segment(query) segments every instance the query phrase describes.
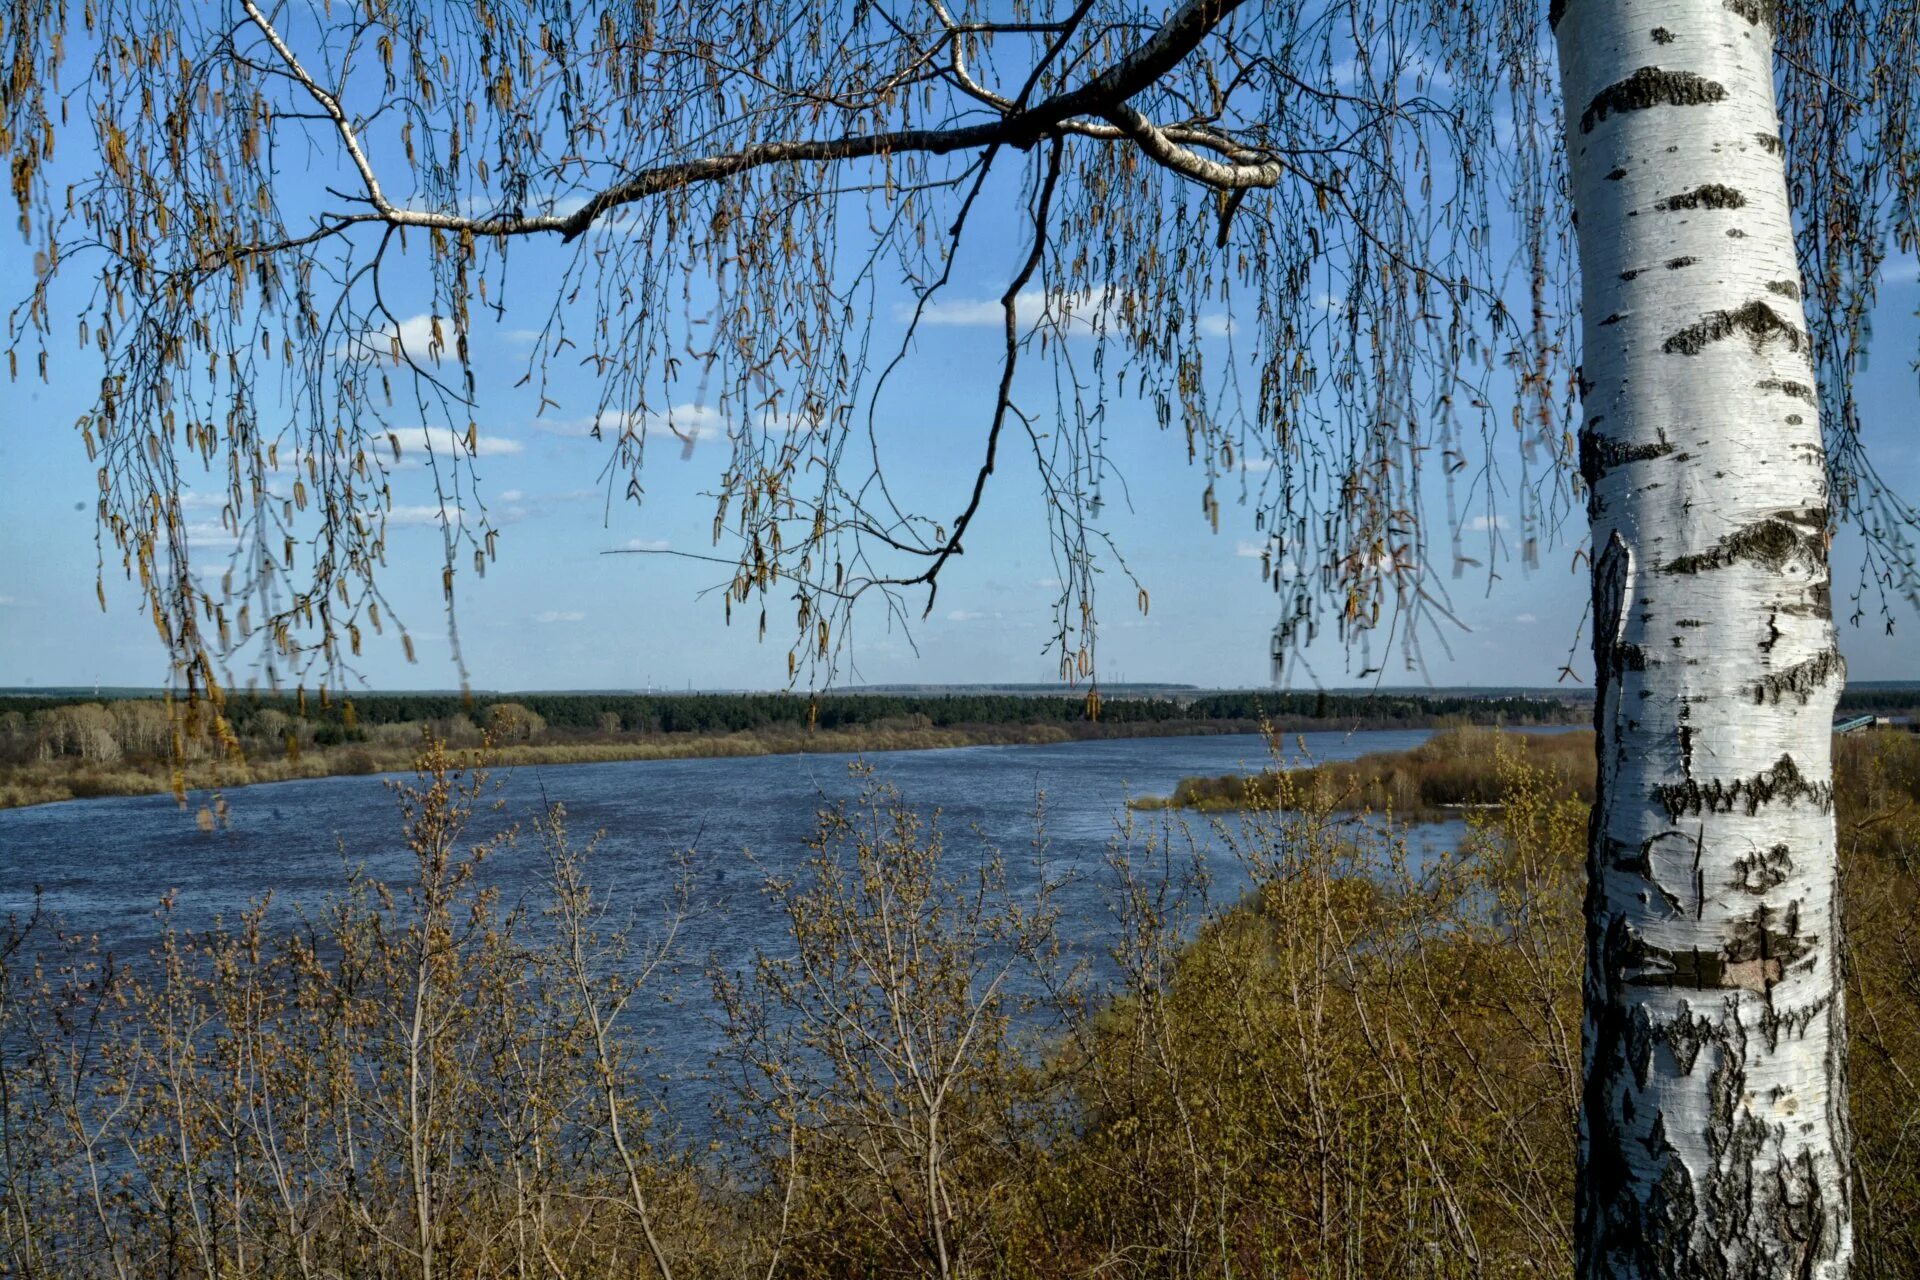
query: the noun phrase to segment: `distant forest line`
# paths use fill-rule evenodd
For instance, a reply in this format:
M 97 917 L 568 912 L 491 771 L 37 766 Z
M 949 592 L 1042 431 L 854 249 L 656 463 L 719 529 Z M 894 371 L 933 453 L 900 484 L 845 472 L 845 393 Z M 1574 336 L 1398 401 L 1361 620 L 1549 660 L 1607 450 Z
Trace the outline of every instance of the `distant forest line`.
M 813 752 L 857 754 L 979 745 L 1061 743 L 1084 739 L 1272 731 L 1397 729 L 1462 725 L 1566 725 L 1586 722 L 1591 700 L 1574 695 L 1235 691 L 1132 697 L 1091 698 L 962 691 L 823 694 L 747 693 L 643 694 L 609 693 L 377 693 L 349 697 L 235 695 L 226 699 L 224 742 L 207 715 L 177 717 L 156 697 L 0 696 L 0 808 L 86 797 L 225 788 L 299 778 L 380 773 L 405 769 L 429 735 L 462 750 L 490 741 L 501 766 Z M 1920 705 L 1920 687 L 1852 691 L 1842 706 L 1851 712 L 1894 713 Z
M 542 692 L 496 693 L 411 692 L 321 696 L 314 693 L 230 696 L 224 710 L 235 731 L 245 735 L 264 711 L 342 730 L 337 740 L 351 740 L 354 728 L 483 717 L 487 707 L 510 704 L 532 711 L 550 731 L 635 734 L 732 733 L 784 728 L 843 729 L 914 722 L 940 728 L 986 725 L 1068 724 L 1097 720 L 1117 725 L 1152 724 L 1321 720 L 1376 722 L 1383 727 L 1461 720 L 1478 723 L 1548 724 L 1584 721 L 1589 714 L 1590 689 L 1545 693 L 1447 691 L 1432 694 L 1251 690 L 1201 692 L 1154 697 L 1105 696 L 1091 715 L 1086 696 L 949 691 L 823 694 Z M 1883 682 L 1847 688 L 1840 702 L 1841 711 L 1896 713 L 1920 708 L 1920 684 Z M 0 694 L 0 716 L 30 716 L 62 706 L 144 699 L 63 691 L 56 695 Z
M 331 697 L 323 704 L 317 694 L 229 697 L 224 711 L 236 732 L 245 734 L 262 711 L 346 728 L 475 717 L 492 705 L 513 704 L 535 713 L 549 730 L 664 734 L 756 731 L 771 728 L 838 729 L 916 720 L 940 728 L 967 725 L 1062 724 L 1095 719 L 1116 724 L 1281 720 L 1363 720 L 1399 724 L 1457 718 L 1514 723 L 1559 723 L 1586 717 L 1578 702 L 1556 697 L 1358 695 L 1309 692 L 1230 691 L 1175 698 L 1105 697 L 1092 716 L 1086 696 L 948 693 L 819 695 L 752 693 L 641 694 L 565 693 L 461 694 L 453 693 L 381 693 Z M 87 696 L 39 697 L 0 697 L 0 715 L 34 713 L 98 700 Z

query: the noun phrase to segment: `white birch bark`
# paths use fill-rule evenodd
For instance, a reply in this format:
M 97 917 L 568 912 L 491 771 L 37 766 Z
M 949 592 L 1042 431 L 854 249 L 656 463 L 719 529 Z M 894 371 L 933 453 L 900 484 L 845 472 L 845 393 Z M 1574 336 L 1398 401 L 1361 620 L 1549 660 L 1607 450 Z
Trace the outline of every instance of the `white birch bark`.
M 1582 469 L 1591 491 L 1599 785 L 1589 859 L 1585 1056 L 1578 1204 L 1580 1274 L 1587 1277 L 1842 1277 L 1851 1254 L 1842 994 L 1837 959 L 1836 864 L 1830 767 L 1831 720 L 1845 672 L 1834 643 L 1827 563 L 1827 489 L 1773 86 L 1771 0 L 1554 0 L 1583 278 Z

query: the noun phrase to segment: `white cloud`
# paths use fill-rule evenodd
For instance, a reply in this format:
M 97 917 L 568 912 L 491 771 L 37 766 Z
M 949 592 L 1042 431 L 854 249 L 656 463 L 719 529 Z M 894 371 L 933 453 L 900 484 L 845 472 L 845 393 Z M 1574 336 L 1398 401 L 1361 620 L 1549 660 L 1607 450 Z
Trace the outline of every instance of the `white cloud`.
M 20 603 L 17 598 L 7 595 L 0 595 L 0 607 L 16 606 Z
M 947 616 L 949 621 L 965 623 L 987 620 L 993 620 L 1001 618 L 1002 614 L 998 612 L 986 612 L 975 610 L 960 609 L 949 612 Z
M 433 342 L 434 317 L 425 313 L 402 319 L 396 327 L 367 330 L 349 335 L 342 353 L 346 358 L 393 362 L 409 359 L 417 363 L 436 362 L 452 348 L 454 341 L 453 322 L 443 318 L 440 323 L 441 350 L 435 350 Z
M 532 621 L 543 624 L 568 623 L 576 623 L 584 620 L 586 615 L 583 611 L 573 610 L 547 610 L 530 616 Z
M 1202 336 L 1217 338 L 1225 337 L 1237 331 L 1237 324 L 1232 316 L 1224 314 L 1202 316 L 1198 322 L 1198 329 Z
M 1046 318 L 1071 333 L 1088 334 L 1112 330 L 1118 324 L 1118 289 L 1109 285 L 1072 293 L 1057 289 L 1048 291 L 1032 288 L 1022 290 L 1015 298 L 1016 321 L 1024 328 Z M 1004 306 L 998 298 L 980 299 L 945 297 L 933 300 L 920 314 L 921 324 L 948 327 L 998 327 L 1004 324 Z M 916 309 L 908 303 L 895 308 L 897 319 L 911 319 Z
M 1064 586 L 1063 582 L 1057 577 L 1035 579 L 1031 584 L 1035 589 L 1057 592 Z
M 1256 559 L 1261 558 L 1267 551 L 1266 544 L 1242 540 L 1237 543 L 1235 553 L 1236 557 Z
M 1513 621 L 1518 624 L 1532 624 L 1537 622 L 1537 617 L 1531 613 L 1522 613 L 1515 616 Z
M 1003 322 L 1004 311 L 1000 301 L 989 299 L 971 299 L 943 298 L 929 303 L 921 313 L 921 323 L 936 326 L 967 327 L 998 325 Z M 911 319 L 916 308 L 904 304 L 897 309 L 898 319 Z M 1027 295 L 1023 294 L 1016 302 L 1016 313 L 1024 310 Z M 1037 298 L 1037 291 L 1029 291 Z
M 464 434 L 445 428 L 412 427 L 391 429 L 387 434 L 398 443 L 403 460 L 409 454 L 432 453 L 436 455 L 459 458 L 467 455 L 467 443 Z M 473 456 L 482 457 L 520 454 L 525 450 L 523 444 L 508 437 L 478 435 Z
M 1488 516 L 1483 515 L 1472 518 L 1465 526 L 1466 530 L 1472 532 L 1488 532 L 1494 530 L 1503 530 L 1509 527 L 1506 517 L 1500 515 Z
M 726 434 L 726 420 L 719 410 L 711 406 L 683 403 L 663 411 L 608 413 L 598 419 L 603 437 L 618 439 L 628 435 L 664 435 L 687 441 L 719 438 Z M 548 434 L 570 437 L 585 437 L 591 434 L 596 419 L 589 417 L 563 420 L 536 420 L 535 429 Z
M 626 551 L 649 552 L 662 552 L 671 549 L 671 542 L 666 539 L 643 539 L 638 537 L 627 539 L 620 549 Z
M 189 544 L 220 544 L 225 547 L 232 547 L 238 540 L 238 536 L 217 521 L 188 522 L 183 528 Z
M 441 523 L 443 516 L 448 523 L 459 524 L 465 514 L 457 504 L 449 502 L 445 504 L 396 504 L 387 514 L 387 524 L 398 526 L 437 525 Z
M 506 503 L 515 503 L 523 501 L 525 497 L 524 492 L 518 489 L 508 489 L 498 495 L 499 500 Z
M 589 197 L 580 193 L 570 193 L 556 198 L 549 196 L 537 202 L 538 212 L 551 216 L 568 217 L 580 211 L 586 204 Z

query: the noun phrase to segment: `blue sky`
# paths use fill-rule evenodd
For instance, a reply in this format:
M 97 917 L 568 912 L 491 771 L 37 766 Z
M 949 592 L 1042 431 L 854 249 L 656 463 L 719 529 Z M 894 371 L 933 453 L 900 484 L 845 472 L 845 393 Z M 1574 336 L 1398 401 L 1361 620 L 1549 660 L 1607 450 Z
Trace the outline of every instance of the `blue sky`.
M 711 488 L 727 456 L 714 409 L 689 392 L 678 417 L 694 443 L 649 449 L 644 504 L 625 503 L 604 481 L 607 447 L 582 435 L 597 389 L 580 370 L 556 363 L 558 405 L 537 419 L 534 392 L 514 388 L 549 300 L 535 286 L 564 261 L 556 244 L 515 248 L 513 306 L 474 333 L 484 496 L 501 533 L 499 560 L 482 580 L 462 574 L 458 622 L 472 682 L 481 688 L 779 688 L 786 680 L 785 632 L 775 625 L 762 645 L 751 620 L 728 627 L 716 587 L 726 568 L 661 552 L 710 552 Z M 80 353 L 57 354 L 54 382 L 11 385 L 0 440 L 0 685 L 159 684 L 167 658 L 117 567 L 106 577 L 107 612 L 94 599 L 94 471 L 71 424 L 89 406 L 99 367 Z M 1204 475 L 1185 465 L 1180 433 L 1162 433 L 1137 400 L 1115 403 L 1107 453 L 1124 486 L 1108 486 L 1106 524 L 1154 603 L 1146 618 L 1131 607 L 1133 592 L 1109 575 L 1099 649 L 1100 678 L 1253 687 L 1268 682 L 1267 641 L 1279 604 L 1263 584 L 1252 508 L 1227 503 L 1217 534 L 1200 515 Z M 1041 681 L 1055 678 L 1058 657 L 1047 654 L 1056 578 L 1038 483 L 1018 462 L 999 468 L 965 556 L 948 565 L 934 611 L 905 631 L 874 606 L 857 617 L 850 681 Z M 916 510 L 944 518 L 961 508 L 977 462 L 999 362 L 998 296 L 1021 253 L 1010 212 L 983 221 L 886 406 L 891 482 Z M 1587 587 L 1574 558 L 1582 539 L 1577 520 L 1530 573 L 1508 559 L 1497 582 L 1470 576 L 1448 583 L 1463 629 L 1425 647 L 1426 670 L 1411 672 L 1391 657 L 1378 678 L 1388 684 L 1550 685 L 1576 645 Z M 417 468 L 396 472 L 391 560 L 383 586 L 417 642 L 418 662 L 407 665 L 397 643 L 375 640 L 358 667 L 368 684 L 381 689 L 449 687 L 456 683 L 439 596 L 441 549 L 429 473 Z M 1914 355 L 1920 347 L 1920 271 L 1911 260 L 1894 262 L 1875 322 L 1875 357 L 1858 384 L 1882 473 L 1908 496 L 1920 494 Z M 1913 677 L 1913 617 L 1891 638 L 1870 623 L 1841 635 L 1855 679 Z M 1310 650 L 1294 684 L 1354 684 L 1361 662 L 1327 636 Z M 30 255 L 16 244 L 0 258 L 0 295 L 12 302 L 28 292 Z M 902 298 L 881 291 L 872 304 L 876 348 L 899 342 Z M 1836 606 L 1844 613 L 1860 555 L 1850 531 L 1836 545 Z M 1508 531 L 1472 506 L 1466 515 L 1470 553 Z M 1230 318 L 1215 308 L 1206 321 L 1224 358 Z M 1037 402 L 1048 372 L 1030 357 L 1027 378 Z M 424 290 L 413 305 L 388 295 L 397 313 L 425 312 Z

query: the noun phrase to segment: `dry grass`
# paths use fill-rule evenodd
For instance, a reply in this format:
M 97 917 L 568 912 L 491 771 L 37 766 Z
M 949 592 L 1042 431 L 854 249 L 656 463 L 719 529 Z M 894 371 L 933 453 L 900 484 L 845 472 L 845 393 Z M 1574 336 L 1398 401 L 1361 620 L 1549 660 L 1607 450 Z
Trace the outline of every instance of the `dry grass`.
M 1492 728 L 1467 726 L 1448 729 L 1409 751 L 1368 754 L 1355 759 L 1286 770 L 1284 785 L 1279 771 L 1182 780 L 1171 797 L 1136 799 L 1134 807 L 1142 809 L 1182 808 L 1222 811 L 1271 807 L 1283 790 L 1300 804 L 1325 806 L 1338 811 L 1372 811 L 1414 821 L 1458 818 L 1463 810 L 1500 805 L 1505 784 L 1497 758 L 1502 750 L 1545 772 L 1581 799 L 1591 803 L 1594 771 L 1592 733 L 1578 730 L 1553 734 L 1518 734 Z
M 955 869 L 935 824 L 880 785 L 829 813 L 796 875 L 768 886 L 788 928 L 752 953 L 711 962 L 729 1039 L 715 1066 L 730 1090 L 703 1151 L 683 1154 L 656 1136 L 685 1122 L 652 1086 L 643 1011 L 676 953 L 670 929 L 633 937 L 585 877 L 591 862 L 552 814 L 542 823 L 549 892 L 504 905 L 461 824 L 491 793 L 431 753 L 422 779 L 397 792 L 417 874 L 395 885 L 355 878 L 296 929 L 272 933 L 259 912 L 201 934 L 169 929 L 160 952 L 130 966 L 40 925 L 0 924 L 0 1276 L 756 1276 L 843 1280 L 901 1277 L 1538 1277 L 1570 1275 L 1574 1125 L 1580 1077 L 1581 881 L 1588 807 L 1555 764 L 1504 751 L 1495 757 L 1496 809 L 1474 810 L 1459 854 L 1418 868 L 1392 833 L 1338 817 L 1318 781 L 1283 774 L 1229 835 L 1254 887 L 1243 900 L 1222 904 L 1176 813 L 1124 829 L 1109 857 L 1111 979 L 1093 984 L 1061 948 L 1049 895 L 1010 893 L 996 861 Z M 1836 802 L 1846 883 L 1859 1278 L 1906 1280 L 1920 1268 L 1920 738 L 1874 733 L 1836 750 Z M 660 884 L 668 919 L 682 918 L 686 879 Z

